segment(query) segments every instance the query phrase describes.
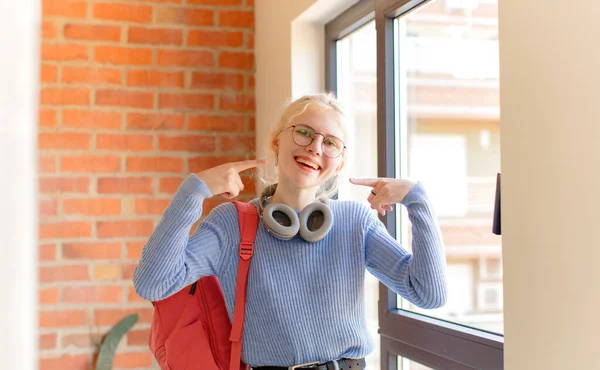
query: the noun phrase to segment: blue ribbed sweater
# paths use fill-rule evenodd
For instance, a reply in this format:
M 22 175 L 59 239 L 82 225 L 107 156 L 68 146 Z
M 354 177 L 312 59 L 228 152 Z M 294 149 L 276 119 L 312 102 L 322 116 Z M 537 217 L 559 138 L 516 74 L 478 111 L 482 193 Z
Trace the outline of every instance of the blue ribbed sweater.
M 413 253 L 408 253 L 388 234 L 384 225 L 369 207 L 357 201 L 330 200 L 330 204 L 334 217 L 334 225 L 327 237 L 316 243 L 307 243 L 298 236 L 289 241 L 282 241 L 269 234 L 259 222 L 249 279 L 242 359 L 251 366 L 287 366 L 316 361 L 322 362 L 343 357 L 360 358 L 372 352 L 373 342 L 366 324 L 364 300 L 364 280 L 366 269 L 393 290 L 420 307 L 433 308 L 443 305 L 446 299 L 445 259 L 440 231 L 422 185 L 418 182 L 401 203 L 408 209 L 413 235 Z M 231 319 L 233 312 L 238 261 L 239 227 L 237 211 L 232 202 L 216 206 L 199 225 L 196 231 L 189 237 L 192 225 L 201 218 L 203 200 L 213 195 L 198 177 L 190 175 L 181 185 L 147 243 L 133 275 L 133 282 L 138 295 L 148 300 L 164 299 L 203 276 L 217 275 L 222 286 Z M 256 198 L 251 203 L 258 205 Z

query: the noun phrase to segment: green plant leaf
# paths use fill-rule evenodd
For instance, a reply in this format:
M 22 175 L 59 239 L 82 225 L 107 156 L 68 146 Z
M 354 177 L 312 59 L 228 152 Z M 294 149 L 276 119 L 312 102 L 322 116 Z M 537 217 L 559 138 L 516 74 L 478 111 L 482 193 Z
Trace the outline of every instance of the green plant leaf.
M 113 326 L 103 339 L 97 361 L 96 366 L 96 370 L 113 370 L 113 360 L 119 343 L 123 336 L 135 325 L 139 318 L 138 314 L 132 314 L 127 316 Z

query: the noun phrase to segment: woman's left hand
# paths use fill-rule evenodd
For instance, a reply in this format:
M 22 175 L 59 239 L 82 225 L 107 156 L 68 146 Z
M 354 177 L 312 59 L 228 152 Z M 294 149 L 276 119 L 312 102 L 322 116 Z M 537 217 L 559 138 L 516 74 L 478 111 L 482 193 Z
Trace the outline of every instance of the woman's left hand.
M 393 211 L 391 204 L 400 203 L 415 185 L 415 182 L 408 180 L 389 178 L 350 178 L 350 182 L 357 185 L 367 186 L 373 188 L 367 199 L 371 205 L 372 208 L 378 211 L 381 215 L 385 215 L 385 211 Z

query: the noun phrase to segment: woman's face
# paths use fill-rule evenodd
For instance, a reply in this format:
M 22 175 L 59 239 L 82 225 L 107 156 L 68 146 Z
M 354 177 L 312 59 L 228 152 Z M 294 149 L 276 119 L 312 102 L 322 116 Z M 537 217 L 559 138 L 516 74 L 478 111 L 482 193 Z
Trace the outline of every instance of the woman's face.
M 274 149 L 278 156 L 279 181 L 285 181 L 303 189 L 317 187 L 341 170 L 343 163 L 344 144 L 345 136 L 337 113 L 331 110 L 317 109 L 310 107 L 301 115 L 296 117 L 287 128 L 280 132 L 277 141 L 274 145 Z

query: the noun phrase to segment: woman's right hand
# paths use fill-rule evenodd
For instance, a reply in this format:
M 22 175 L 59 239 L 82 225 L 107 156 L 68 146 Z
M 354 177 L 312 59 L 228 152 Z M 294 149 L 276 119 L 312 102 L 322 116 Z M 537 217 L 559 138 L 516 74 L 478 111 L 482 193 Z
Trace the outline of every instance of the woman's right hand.
M 268 160 L 262 159 L 258 160 L 249 160 L 227 163 L 208 169 L 197 174 L 197 177 L 205 183 L 213 195 L 220 195 L 228 199 L 236 198 L 244 188 L 243 183 L 239 175 L 239 173 L 245 170 L 266 164 Z

